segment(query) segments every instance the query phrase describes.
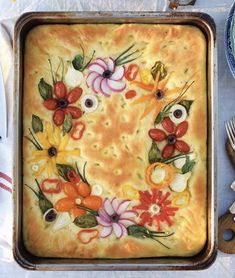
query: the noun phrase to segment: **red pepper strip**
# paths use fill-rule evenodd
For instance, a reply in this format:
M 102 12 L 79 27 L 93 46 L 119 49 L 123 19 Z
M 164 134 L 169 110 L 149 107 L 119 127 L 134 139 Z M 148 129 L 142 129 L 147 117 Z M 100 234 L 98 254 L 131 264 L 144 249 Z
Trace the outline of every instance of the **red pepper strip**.
M 85 124 L 82 122 L 78 122 L 76 123 L 75 123 L 70 133 L 71 138 L 75 139 L 73 140 L 77 140 L 81 139 L 85 130 Z
M 58 179 L 45 179 L 44 181 L 43 179 L 41 186 L 41 190 L 45 193 L 50 193 L 48 194 L 55 193 L 60 193 L 62 189 L 62 181 Z M 52 187 L 52 185 L 56 185 L 56 187 Z
M 67 177 L 70 182 L 75 183 L 75 184 L 80 182 L 80 178 L 78 174 L 77 174 L 75 170 L 72 170 L 67 172 Z
M 88 244 L 90 242 L 95 238 L 97 237 L 99 233 L 97 229 L 84 229 L 80 231 L 79 231 L 77 235 L 77 237 L 80 241 L 81 242 L 84 244 Z M 88 238 L 86 240 L 83 236 L 84 233 L 94 233 L 94 235 L 92 235 Z
M 132 81 L 135 80 L 136 77 L 139 71 L 139 66 L 136 64 L 133 64 L 129 65 L 129 66 L 125 73 L 125 77 L 128 81 Z

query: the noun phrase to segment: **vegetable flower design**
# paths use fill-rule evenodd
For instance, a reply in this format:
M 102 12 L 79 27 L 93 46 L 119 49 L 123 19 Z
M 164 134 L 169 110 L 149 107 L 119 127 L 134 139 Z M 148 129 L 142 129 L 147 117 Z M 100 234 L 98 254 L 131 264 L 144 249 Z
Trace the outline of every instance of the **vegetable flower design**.
M 145 102 L 149 102 L 144 111 L 141 117 L 141 119 L 148 115 L 150 113 L 154 110 L 153 119 L 155 120 L 158 115 L 165 105 L 172 101 L 172 97 L 175 96 L 173 95 L 183 88 L 176 87 L 172 89 L 168 89 L 167 86 L 170 77 L 169 73 L 167 78 L 163 80 L 160 81 L 160 71 L 158 71 L 155 79 L 154 84 L 148 84 L 148 85 L 139 81 L 133 81 L 132 84 L 149 92 L 151 92 L 149 94 L 141 96 L 134 101 L 133 104 L 137 104 Z
M 51 93 L 51 97 L 44 99 L 43 105 L 49 110 L 55 111 L 53 115 L 53 122 L 58 126 L 62 125 L 64 122 L 66 114 L 71 114 L 71 115 L 73 119 L 77 119 L 81 117 L 82 116 L 82 112 L 80 108 L 72 105 L 70 104 L 74 104 L 80 98 L 82 94 L 82 90 L 80 87 L 76 87 L 71 90 L 71 91 L 67 93 L 67 89 L 65 85 L 62 81 L 57 81 L 54 85 L 53 91 L 54 97 Z
M 68 150 L 66 148 L 69 141 L 69 135 L 62 136 L 61 128 L 51 125 L 48 121 L 44 125 L 43 131 L 38 132 L 34 135 L 30 129 L 30 132 L 33 139 L 28 138 L 34 145 L 38 149 L 31 152 L 33 157 L 33 158 L 29 160 L 29 163 L 36 163 L 43 162 L 38 166 L 38 170 L 34 174 L 38 177 L 46 168 L 49 179 L 53 174 L 57 174 L 56 164 L 65 163 L 66 159 L 70 159 L 70 156 L 80 156 L 80 149 Z
M 136 223 L 131 219 L 129 219 L 138 216 L 136 212 L 132 210 L 127 210 L 128 205 L 129 207 L 130 201 L 128 200 L 124 200 L 120 202 L 115 198 L 112 199 L 112 201 L 106 198 L 103 204 L 103 208 L 98 209 L 98 215 L 100 215 L 96 217 L 98 223 L 102 226 L 103 226 L 103 229 L 100 235 L 103 238 L 107 237 L 112 234 L 113 231 L 117 238 L 121 238 L 123 236 L 127 236 L 128 232 L 127 231 L 127 227 Z
M 161 223 L 166 222 L 170 227 L 173 223 L 171 217 L 175 215 L 175 213 L 178 209 L 179 208 L 169 206 L 171 205 L 171 201 L 169 200 L 170 192 L 165 193 L 165 194 L 160 191 L 153 189 L 151 193 L 147 191 L 140 192 L 140 200 L 141 204 L 134 207 L 132 208 L 135 210 L 142 211 L 140 215 L 141 220 L 139 224 L 141 225 L 145 225 L 146 224 L 152 226 L 152 225 L 154 221 L 156 225 L 158 230 L 161 231 Z
M 177 125 L 176 127 L 169 117 L 165 117 L 162 122 L 162 125 L 165 130 L 165 131 L 156 128 L 152 129 L 150 129 L 149 134 L 150 138 L 151 138 L 156 141 L 159 142 L 166 140 L 167 144 L 163 149 L 162 152 L 162 157 L 164 158 L 168 158 L 172 156 L 176 148 L 180 153 L 187 153 L 191 150 L 190 149 L 189 145 L 185 142 L 179 139 L 185 135 L 188 129 L 188 122 L 184 121 Z M 166 130 L 168 133 L 167 135 L 165 132 Z
M 87 78 L 87 86 L 92 88 L 92 90 L 96 93 L 102 93 L 104 96 L 109 97 L 112 91 L 113 92 L 120 92 L 124 90 L 126 86 L 126 84 L 122 81 L 123 75 L 124 77 L 125 70 L 124 66 L 122 66 L 116 67 L 115 61 L 111 58 L 108 58 L 107 62 L 100 58 L 98 58 L 86 68 L 89 70 L 89 74 Z

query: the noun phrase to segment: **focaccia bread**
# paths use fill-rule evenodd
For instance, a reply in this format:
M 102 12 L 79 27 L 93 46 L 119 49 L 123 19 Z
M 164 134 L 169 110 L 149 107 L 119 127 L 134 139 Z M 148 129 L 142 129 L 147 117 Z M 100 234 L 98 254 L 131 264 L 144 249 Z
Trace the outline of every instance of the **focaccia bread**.
M 43 25 L 35 27 L 28 33 L 25 44 L 23 103 L 23 178 L 24 182 L 23 195 L 23 232 L 25 247 L 34 255 L 44 257 L 86 258 L 126 258 L 172 256 L 191 256 L 200 252 L 206 242 L 207 158 L 207 95 L 206 72 L 206 40 L 202 32 L 196 27 L 184 25 L 146 24 L 79 24 L 77 25 Z

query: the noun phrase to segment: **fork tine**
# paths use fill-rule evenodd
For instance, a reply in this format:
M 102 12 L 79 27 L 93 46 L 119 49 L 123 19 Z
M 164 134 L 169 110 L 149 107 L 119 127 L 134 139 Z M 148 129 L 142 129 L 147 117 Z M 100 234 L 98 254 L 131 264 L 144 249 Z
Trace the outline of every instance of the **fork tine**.
M 233 148 L 234 148 L 234 144 L 232 139 L 230 133 L 228 126 L 229 126 L 227 121 L 226 123 L 225 121 L 225 126 L 226 130 L 230 143 L 232 147 Z
M 232 120 L 230 120 L 229 123 L 230 129 L 232 130 L 230 130 L 232 134 L 233 143 L 235 143 L 235 128 L 234 124 Z

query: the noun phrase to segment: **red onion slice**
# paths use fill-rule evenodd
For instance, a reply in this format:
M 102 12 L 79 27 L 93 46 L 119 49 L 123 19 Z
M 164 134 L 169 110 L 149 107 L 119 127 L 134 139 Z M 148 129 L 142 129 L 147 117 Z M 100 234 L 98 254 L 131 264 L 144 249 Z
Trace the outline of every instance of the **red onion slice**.
M 125 225 L 123 226 L 127 227 L 131 225 L 136 224 L 135 221 L 128 219 L 119 219 L 119 223 Z
M 101 90 L 101 83 L 103 79 L 103 77 L 101 76 L 96 77 L 93 81 L 92 86 L 93 91 L 97 93 L 99 93 Z
M 108 67 L 104 60 L 101 58 L 97 58 L 99 59 L 96 59 L 95 63 L 96 63 L 100 65 L 106 70 L 108 69 Z
M 109 79 L 107 79 L 107 82 L 108 86 L 112 91 L 119 92 L 123 91 L 125 89 L 126 85 L 125 83 L 121 81 L 117 81 Z
M 100 76 L 98 73 L 94 72 L 90 72 L 87 77 L 86 82 L 87 86 L 90 87 L 91 87 L 94 80 L 99 76 Z
M 103 238 L 107 237 L 112 233 L 113 229 L 113 227 L 111 226 L 109 227 L 104 227 L 101 232 L 100 235 L 101 238 Z
M 108 58 L 107 64 L 108 68 L 108 70 L 110 70 L 113 74 L 115 67 L 115 63 L 113 59 L 112 58 Z
M 122 224 L 119 223 L 120 227 L 121 225 L 122 231 L 122 236 L 127 236 L 128 234 L 126 227 Z
M 104 204 L 104 208 L 106 212 L 109 216 L 113 215 L 115 212 L 109 199 L 105 199 Z
M 107 84 L 107 79 L 105 78 L 104 77 L 101 83 L 101 87 L 100 85 L 101 89 L 101 93 L 106 96 L 110 96 L 110 92 L 111 94 L 109 86 Z
M 121 237 L 123 233 L 122 228 L 118 223 L 113 223 L 112 226 L 113 226 L 113 230 L 117 238 L 120 238 Z
M 126 209 L 130 203 L 130 201 L 129 200 L 125 200 L 120 203 L 116 212 L 117 212 L 117 214 L 121 215 Z
M 136 211 L 132 211 L 131 210 L 123 212 L 120 216 L 121 219 L 126 218 L 132 218 L 137 216 L 138 215 Z
M 99 208 L 98 213 L 99 217 L 105 221 L 107 222 L 111 221 L 109 219 L 109 215 L 104 211 L 106 210 L 100 209 Z
M 87 68 L 91 71 L 93 71 L 101 75 L 102 75 L 105 70 L 105 68 L 99 64 L 97 63 L 91 63 Z
M 115 211 L 117 211 L 117 209 L 119 205 L 119 203 L 117 199 L 115 198 L 114 197 L 111 203 L 114 210 Z
M 100 225 L 106 227 L 108 227 L 112 225 L 112 223 L 110 222 L 105 221 L 100 217 L 97 216 L 96 219 L 99 224 Z
M 118 81 L 122 79 L 124 75 L 125 71 L 124 67 L 122 65 L 121 67 L 117 68 L 113 74 L 112 75 L 110 79 L 116 81 Z

